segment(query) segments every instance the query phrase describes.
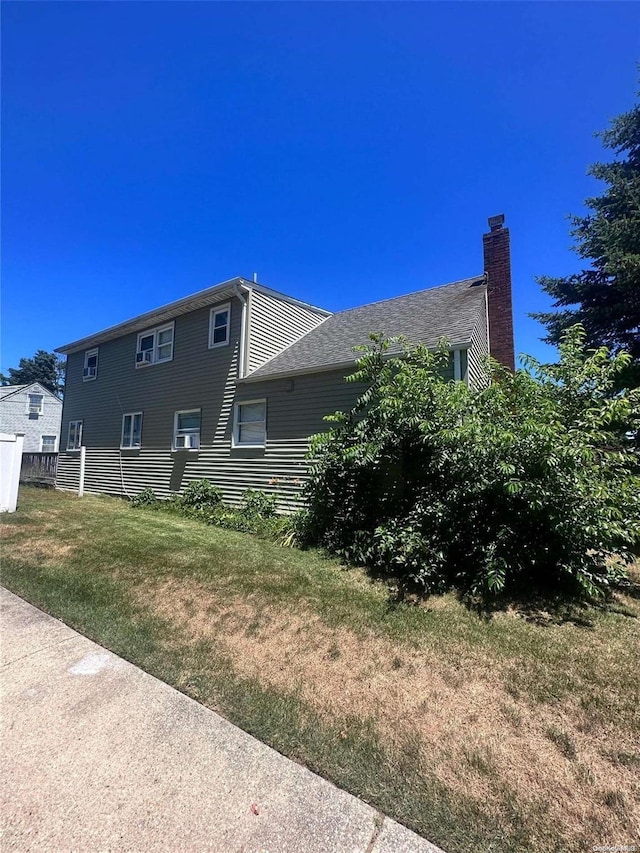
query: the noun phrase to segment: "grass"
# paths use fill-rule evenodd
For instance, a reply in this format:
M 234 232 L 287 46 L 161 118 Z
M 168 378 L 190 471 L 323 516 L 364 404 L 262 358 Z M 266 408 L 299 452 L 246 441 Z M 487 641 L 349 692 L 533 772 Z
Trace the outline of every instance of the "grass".
M 490 613 L 477 611 L 450 595 L 410 604 L 391 599 L 386 586 L 317 553 L 281 548 L 270 542 L 164 513 L 133 509 L 121 500 L 22 488 L 18 513 L 3 518 L 2 581 L 8 588 L 223 715 L 272 746 L 371 803 L 452 853 L 460 851 L 577 851 L 608 843 L 629 843 L 637 836 L 640 808 L 638 699 L 639 600 L 637 586 L 598 609 L 571 605 L 505 606 Z

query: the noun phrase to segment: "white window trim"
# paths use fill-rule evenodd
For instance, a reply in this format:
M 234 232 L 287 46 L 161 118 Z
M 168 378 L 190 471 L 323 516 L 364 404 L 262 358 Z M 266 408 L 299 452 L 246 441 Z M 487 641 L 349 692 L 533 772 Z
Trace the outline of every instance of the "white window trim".
M 232 439 L 232 448 L 263 448 L 266 446 L 267 430 L 267 398 L 258 398 L 260 399 L 243 400 L 239 401 L 234 404 L 234 415 Z M 263 403 L 265 407 L 264 430 L 264 439 L 262 443 L 248 442 L 241 442 L 239 438 L 240 432 L 239 412 L 241 407 L 248 404 L 256 404 Z
M 140 368 L 168 362 L 173 360 L 175 337 L 175 320 L 170 323 L 140 332 L 137 337 L 135 367 Z M 158 341 L 158 337 L 160 333 L 169 329 L 172 331 L 171 346 L 171 356 L 163 358 L 158 358 L 157 354 L 159 346 Z M 141 338 L 153 336 L 153 345 L 152 349 L 147 351 L 152 352 L 152 360 L 149 362 L 138 362 L 137 357 L 141 351 L 140 346 Z M 163 347 L 168 344 L 162 344 Z
M 82 444 L 83 430 L 83 420 L 79 419 L 70 421 L 68 426 L 67 443 L 67 452 L 79 452 L 81 448 Z M 78 440 L 78 447 L 70 447 L 69 445 L 71 433 L 71 428 L 73 424 L 79 424 L 80 426 Z
M 202 408 L 193 408 L 186 410 L 179 410 L 174 413 L 174 424 L 172 446 L 172 451 L 177 452 L 199 452 L 201 445 L 202 415 Z M 178 417 L 182 414 L 192 414 L 196 412 L 200 415 L 200 426 L 198 430 L 198 447 L 194 448 L 188 448 L 176 447 L 176 439 L 178 435 Z
M 51 436 L 51 433 L 46 436 L 41 434 L 40 447 L 40 452 L 50 452 L 55 453 L 58 449 L 58 436 L 56 435 Z M 54 441 L 53 450 L 51 451 L 44 451 L 44 437 L 53 437 Z
M 142 445 L 143 411 L 137 411 L 135 412 L 128 412 L 123 414 L 122 418 L 120 450 L 137 450 L 141 449 Z M 124 445 L 124 432 L 125 418 L 129 417 L 132 419 L 131 426 L 131 438 L 133 441 L 133 418 L 139 414 L 141 423 L 140 426 L 140 444 L 136 445 L 132 444 L 128 445 Z
M 97 378 L 98 366 L 98 356 L 99 348 L 96 347 L 90 350 L 87 350 L 84 354 L 83 382 L 89 381 L 93 381 Z M 93 375 L 85 375 L 87 370 L 90 370 L 87 363 L 89 358 L 95 355 L 96 359 L 95 372 Z
M 225 304 L 217 307 L 211 308 L 209 322 L 209 349 L 228 345 L 230 340 L 231 316 L 231 303 L 229 302 Z M 215 318 L 217 314 L 227 312 L 226 340 L 220 342 L 214 343 L 213 339 L 215 327 Z
M 39 417 L 44 414 L 44 401 L 45 395 L 38 392 L 27 392 L 27 406 L 26 411 L 28 415 L 35 414 Z M 39 396 L 41 399 L 39 407 L 37 411 L 31 411 L 32 406 L 31 401 L 31 396 Z

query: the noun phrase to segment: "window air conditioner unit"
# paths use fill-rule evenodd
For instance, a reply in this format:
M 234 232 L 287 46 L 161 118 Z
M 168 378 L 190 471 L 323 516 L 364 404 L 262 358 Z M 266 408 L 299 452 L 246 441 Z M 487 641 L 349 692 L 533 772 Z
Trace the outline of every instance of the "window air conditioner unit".
M 39 415 L 41 410 L 39 406 L 37 405 L 30 405 L 29 408 L 29 414 L 34 414 Z
M 199 446 L 199 436 L 192 434 L 187 434 L 185 435 L 177 435 L 175 441 L 175 445 L 176 449 L 197 449 Z
M 136 366 L 142 366 L 152 364 L 153 354 L 151 350 L 147 350 L 136 353 Z

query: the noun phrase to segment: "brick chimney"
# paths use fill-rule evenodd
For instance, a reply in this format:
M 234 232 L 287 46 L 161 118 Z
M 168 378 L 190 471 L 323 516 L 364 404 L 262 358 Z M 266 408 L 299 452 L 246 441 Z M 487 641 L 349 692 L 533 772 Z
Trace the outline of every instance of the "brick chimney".
M 490 354 L 494 359 L 511 369 L 515 368 L 510 251 L 510 237 L 508 228 L 503 227 L 505 219 L 504 213 L 488 218 L 490 232 L 483 234 L 484 267 L 488 283 L 488 316 L 490 347 Z

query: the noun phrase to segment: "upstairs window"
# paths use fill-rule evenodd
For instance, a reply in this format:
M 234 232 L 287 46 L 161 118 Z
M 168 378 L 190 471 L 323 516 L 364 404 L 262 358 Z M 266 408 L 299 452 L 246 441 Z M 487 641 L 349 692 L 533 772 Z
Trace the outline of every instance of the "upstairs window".
M 28 402 L 27 413 L 30 415 L 34 415 L 37 417 L 43 414 L 44 402 L 44 395 L 36 393 L 28 393 Z
M 136 368 L 169 361 L 173 359 L 174 323 L 141 333 L 139 333 L 137 341 Z
M 142 412 L 128 413 L 123 415 L 122 427 L 121 446 L 122 449 L 133 449 L 141 447 L 142 417 Z
M 95 380 L 97 376 L 98 360 L 98 349 L 96 348 L 91 350 L 86 351 L 84 355 L 83 381 L 88 381 Z
M 234 446 L 245 447 L 263 447 L 266 442 L 266 399 L 236 403 L 235 408 L 233 439 Z
M 228 345 L 230 337 L 230 303 L 217 308 L 212 308 L 210 312 L 209 335 L 209 348 L 211 348 Z
M 81 446 L 82 438 L 83 424 L 83 420 L 76 420 L 69 423 L 68 435 L 67 450 L 79 450 Z
M 56 450 L 57 436 L 53 435 L 41 435 L 41 452 L 46 453 L 54 453 Z
M 191 410 L 179 411 L 175 413 L 174 422 L 174 431 L 173 450 L 199 450 L 200 444 L 201 410 Z

